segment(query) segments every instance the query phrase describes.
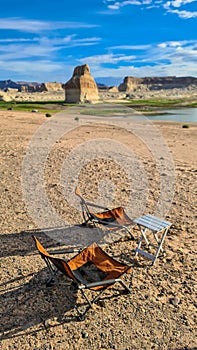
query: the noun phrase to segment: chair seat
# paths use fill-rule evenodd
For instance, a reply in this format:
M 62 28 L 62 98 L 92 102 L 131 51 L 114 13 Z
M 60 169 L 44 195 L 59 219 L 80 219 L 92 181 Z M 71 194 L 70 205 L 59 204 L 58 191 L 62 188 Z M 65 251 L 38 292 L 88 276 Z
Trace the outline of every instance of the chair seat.
M 89 247 L 85 249 L 72 259 L 67 262 L 74 275 L 80 282 L 86 284 L 90 282 L 101 281 L 118 278 L 123 274 L 131 268 L 126 265 L 121 263 L 111 257 L 106 253 L 94 242 Z M 97 286 L 90 289 L 96 290 L 103 289 L 103 286 Z
M 122 207 L 118 207 L 107 211 L 105 211 L 100 213 L 90 212 L 91 215 L 95 218 L 102 221 L 102 222 L 104 225 L 106 221 L 106 225 L 110 225 L 110 223 L 116 224 L 116 222 L 118 226 L 120 225 L 124 225 L 124 226 L 133 224 L 133 222 L 127 215 Z

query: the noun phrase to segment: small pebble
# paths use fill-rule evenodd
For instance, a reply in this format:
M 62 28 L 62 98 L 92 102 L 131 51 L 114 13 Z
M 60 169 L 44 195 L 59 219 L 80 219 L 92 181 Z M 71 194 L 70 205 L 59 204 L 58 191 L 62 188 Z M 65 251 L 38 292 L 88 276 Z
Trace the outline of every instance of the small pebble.
M 180 299 L 178 297 L 174 297 L 170 299 L 170 303 L 175 306 L 178 306 L 179 302 L 180 304 Z
M 88 334 L 86 331 L 82 331 L 81 334 L 82 334 L 82 338 L 88 338 L 89 335 Z

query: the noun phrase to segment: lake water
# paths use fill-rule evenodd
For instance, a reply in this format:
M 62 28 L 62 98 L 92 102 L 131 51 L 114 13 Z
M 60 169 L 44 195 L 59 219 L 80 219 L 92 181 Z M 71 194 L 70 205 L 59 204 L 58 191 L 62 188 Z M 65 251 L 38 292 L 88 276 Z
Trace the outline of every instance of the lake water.
M 168 114 L 163 115 L 147 116 L 150 120 L 162 120 L 178 122 L 185 122 L 183 123 L 190 122 L 197 122 L 197 108 L 187 108 L 183 109 L 165 110 L 163 110 L 161 111 Z

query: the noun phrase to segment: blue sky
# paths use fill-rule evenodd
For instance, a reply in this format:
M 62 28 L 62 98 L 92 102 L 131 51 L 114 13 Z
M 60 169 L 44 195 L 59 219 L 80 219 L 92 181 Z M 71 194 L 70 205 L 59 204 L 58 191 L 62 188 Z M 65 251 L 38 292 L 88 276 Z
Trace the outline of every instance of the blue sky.
M 65 82 L 71 77 L 75 66 L 87 63 L 94 78 L 99 82 L 108 83 L 112 85 L 119 84 L 125 76 L 134 76 L 138 77 L 151 76 L 197 76 L 197 0 L 177 0 L 171 1 L 159 0 L 155 1 L 147 0 L 122 0 L 118 1 L 110 0 L 16 0 L 1 1 L 0 24 L 0 80 L 8 79 L 24 81 L 54 81 Z

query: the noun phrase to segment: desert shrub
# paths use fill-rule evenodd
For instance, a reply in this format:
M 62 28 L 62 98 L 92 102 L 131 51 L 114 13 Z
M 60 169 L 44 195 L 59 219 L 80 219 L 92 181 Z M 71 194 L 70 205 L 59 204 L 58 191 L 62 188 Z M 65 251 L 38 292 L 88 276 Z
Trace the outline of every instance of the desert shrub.
M 45 115 L 46 117 L 50 117 L 53 116 L 49 113 L 46 113 Z
M 76 116 L 74 120 L 77 121 L 79 121 L 79 117 Z
M 183 126 L 182 124 L 182 128 L 189 128 L 189 125 L 188 124 L 184 124 Z

